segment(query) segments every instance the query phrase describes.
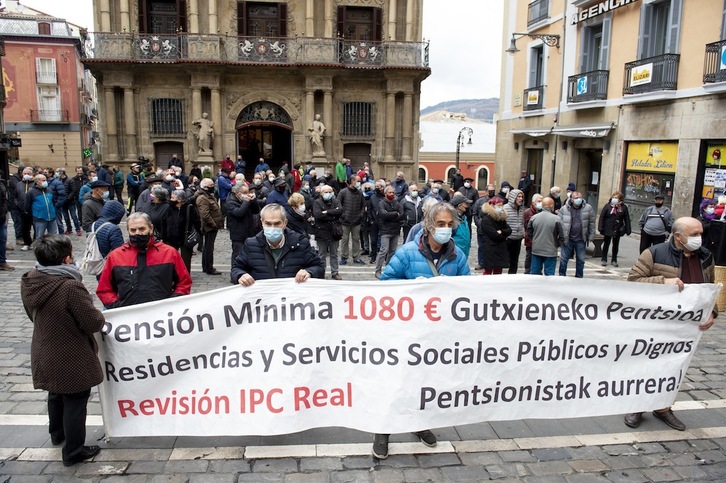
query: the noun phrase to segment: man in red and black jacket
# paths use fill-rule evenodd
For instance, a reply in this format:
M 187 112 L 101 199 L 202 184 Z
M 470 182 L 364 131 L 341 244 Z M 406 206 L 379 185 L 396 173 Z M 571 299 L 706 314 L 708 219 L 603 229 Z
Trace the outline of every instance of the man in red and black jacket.
M 191 290 L 192 281 L 179 252 L 170 246 L 153 239 L 153 226 L 148 214 L 137 212 L 127 218 L 127 227 L 129 235 L 129 241 L 109 254 L 97 287 L 97 295 L 106 308 L 124 307 L 189 294 Z

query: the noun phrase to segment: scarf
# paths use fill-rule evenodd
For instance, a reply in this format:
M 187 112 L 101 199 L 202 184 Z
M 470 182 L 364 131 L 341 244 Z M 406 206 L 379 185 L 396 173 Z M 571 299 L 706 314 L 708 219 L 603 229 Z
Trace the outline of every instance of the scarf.
M 44 266 L 36 262 L 35 268 L 39 271 L 51 275 L 62 276 L 75 279 L 78 281 L 82 281 L 82 276 L 77 267 L 74 265 L 63 264 L 54 266 Z

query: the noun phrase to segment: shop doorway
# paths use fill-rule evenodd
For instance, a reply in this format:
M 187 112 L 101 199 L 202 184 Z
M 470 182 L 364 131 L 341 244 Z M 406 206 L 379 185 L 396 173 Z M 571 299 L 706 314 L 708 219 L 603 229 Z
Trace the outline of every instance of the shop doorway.
M 577 175 L 577 186 L 579 190 L 583 185 L 586 191 L 582 194 L 588 204 L 590 204 L 597 214 L 599 211 L 599 188 L 601 183 L 600 179 L 602 162 L 602 150 L 586 150 L 581 152 L 579 163 L 579 167 Z
M 530 189 L 530 195 L 536 193 L 540 193 L 544 195 L 542 192 L 542 181 L 543 159 L 543 149 L 527 149 L 527 172 L 532 180 L 532 185 Z M 525 203 L 528 204 L 530 200 L 526 200 Z

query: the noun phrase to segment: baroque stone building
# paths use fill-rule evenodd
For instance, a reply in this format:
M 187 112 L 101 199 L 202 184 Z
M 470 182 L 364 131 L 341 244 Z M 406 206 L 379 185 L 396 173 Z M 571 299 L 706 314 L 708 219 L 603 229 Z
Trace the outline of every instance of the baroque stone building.
M 103 160 L 130 164 L 143 154 L 164 168 L 173 153 L 190 163 L 209 164 L 220 161 L 227 155 L 244 157 L 249 175 L 262 156 L 273 169 L 310 159 L 316 167 L 330 166 L 343 157 L 351 158 L 354 168 L 370 161 L 376 175 L 392 177 L 400 169 L 411 179 L 416 173 L 419 139 L 418 132 L 420 85 L 429 74 L 427 45 L 422 40 L 422 0 L 289 0 L 285 1 L 187 0 L 94 0 L 95 31 L 86 63 L 98 80 Z M 319 114 L 326 130 L 315 150 L 312 141 L 314 115 Z M 198 123 L 206 112 L 212 128 L 207 139 L 200 143 Z M 209 150 L 199 148 L 209 140 Z

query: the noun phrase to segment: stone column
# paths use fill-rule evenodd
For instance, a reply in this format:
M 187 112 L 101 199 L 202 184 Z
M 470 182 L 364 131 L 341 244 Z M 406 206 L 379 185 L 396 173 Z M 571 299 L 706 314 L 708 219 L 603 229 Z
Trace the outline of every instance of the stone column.
M 314 0 L 307 0 L 306 7 L 306 19 L 305 36 L 310 37 L 315 37 L 314 26 Z
M 199 7 L 198 0 L 189 0 L 189 33 L 195 34 L 199 34 Z
M 388 91 L 386 101 L 386 112 L 385 135 L 384 158 L 385 162 L 392 162 L 394 159 L 393 155 L 394 151 L 395 135 L 395 93 Z
M 209 34 L 216 34 L 218 30 L 217 1 L 215 0 L 209 0 L 209 6 L 208 10 L 209 16 Z
M 314 91 L 308 89 L 305 94 L 305 118 L 306 122 L 304 126 L 305 132 L 306 145 L 305 150 L 305 160 L 310 160 L 312 157 L 312 146 L 308 134 L 307 130 L 309 126 L 308 123 L 312 123 L 315 115 L 314 108 Z M 323 123 L 327 125 L 328 120 L 323 118 Z M 325 146 L 325 141 L 323 143 Z M 327 138 L 327 132 L 326 135 Z
M 410 93 L 404 93 L 403 112 L 403 128 L 402 143 L 403 141 L 402 150 L 402 161 L 407 162 L 412 162 L 412 146 L 413 124 L 413 95 Z
M 107 161 L 118 161 L 118 144 L 116 120 L 116 111 L 114 91 L 113 87 L 104 87 L 105 103 L 106 136 L 107 140 L 106 147 Z
M 110 32 L 111 30 L 110 23 L 111 25 L 110 18 L 110 9 L 109 0 L 101 0 L 100 5 L 100 23 L 99 28 L 100 32 Z
M 201 90 L 199 87 L 192 87 L 192 120 L 200 119 L 202 114 L 202 109 Z
M 413 41 L 414 15 L 415 4 L 415 0 L 407 0 L 406 15 L 406 35 L 405 40 L 408 42 Z
M 221 96 L 219 88 L 211 88 L 211 118 L 214 124 L 213 128 L 215 134 L 213 142 L 213 152 L 216 159 L 221 159 L 223 151 L 223 140 Z
M 325 0 L 325 10 L 324 15 L 325 21 L 325 25 L 324 38 L 332 38 L 336 35 L 335 16 L 333 0 Z M 338 34 L 342 35 L 343 33 L 341 32 Z
M 126 136 L 126 147 L 127 159 L 134 161 L 137 157 L 136 150 L 137 152 L 136 118 L 135 111 L 134 92 L 132 88 L 128 87 L 124 89 L 124 117 Z
M 396 35 L 396 22 L 397 4 L 397 0 L 389 0 L 388 19 L 388 37 L 392 40 L 397 40 Z M 401 1 L 407 1 L 403 0 Z
M 326 127 L 326 135 L 324 138 L 324 147 L 328 161 L 335 158 L 333 151 L 333 144 L 332 133 L 336 131 L 333 120 L 333 113 L 332 90 L 324 90 L 323 109 L 323 121 Z
M 120 0 L 120 12 L 121 28 L 122 32 L 131 32 L 130 15 L 129 0 Z

